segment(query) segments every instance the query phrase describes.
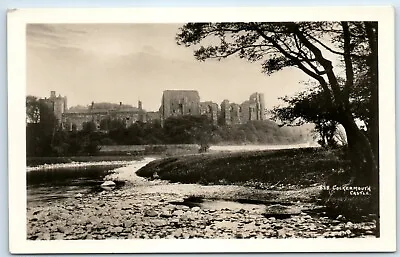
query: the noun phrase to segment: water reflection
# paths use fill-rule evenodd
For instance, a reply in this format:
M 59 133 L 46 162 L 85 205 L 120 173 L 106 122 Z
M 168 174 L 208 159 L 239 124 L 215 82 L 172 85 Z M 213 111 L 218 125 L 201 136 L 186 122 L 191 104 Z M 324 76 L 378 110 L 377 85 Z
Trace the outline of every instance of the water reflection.
M 114 169 L 124 166 L 125 165 L 119 165 L 111 166 L 106 166 L 80 167 L 76 168 L 64 168 L 40 170 L 36 170 L 27 172 L 27 198 L 28 202 L 41 201 L 50 201 L 63 198 L 72 197 L 79 193 L 84 194 L 102 190 L 100 186 L 103 182 L 103 178 L 108 174 L 113 173 Z M 117 184 L 117 188 L 123 185 Z

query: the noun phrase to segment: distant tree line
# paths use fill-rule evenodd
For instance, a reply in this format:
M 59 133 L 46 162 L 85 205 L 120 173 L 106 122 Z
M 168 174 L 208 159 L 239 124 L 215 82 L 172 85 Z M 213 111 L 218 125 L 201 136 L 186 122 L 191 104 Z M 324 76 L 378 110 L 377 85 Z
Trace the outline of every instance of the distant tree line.
M 58 129 L 58 123 L 52 112 L 44 106 L 36 105 L 37 101 L 31 100 L 35 98 L 29 97 L 27 101 L 27 156 L 61 156 L 94 155 L 100 151 L 102 145 L 143 145 L 166 144 L 198 144 L 201 151 L 206 151 L 211 144 L 240 144 L 247 143 L 258 144 L 262 143 L 281 144 L 301 142 L 308 138 L 299 131 L 287 128 L 280 128 L 274 121 L 251 121 L 245 124 L 229 125 L 214 125 L 207 116 L 187 116 L 171 117 L 166 119 L 162 127 L 159 121 L 148 123 L 136 122 L 127 128 L 123 122 L 113 121 L 112 128 L 106 132 L 97 131 L 94 122 L 83 123 L 83 129 L 78 131 L 66 131 Z M 37 117 L 37 110 L 32 105 L 42 109 L 40 117 Z M 33 122 L 32 115 L 36 118 Z

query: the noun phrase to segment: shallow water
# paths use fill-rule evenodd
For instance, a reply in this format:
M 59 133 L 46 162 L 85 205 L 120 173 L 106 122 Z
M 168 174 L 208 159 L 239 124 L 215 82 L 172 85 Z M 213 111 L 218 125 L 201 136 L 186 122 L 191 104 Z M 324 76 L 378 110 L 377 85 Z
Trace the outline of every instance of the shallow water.
M 38 167 L 27 167 L 27 197 L 28 203 L 37 201 L 48 202 L 57 199 L 73 197 L 79 193 L 84 194 L 98 191 L 102 191 L 100 186 L 106 177 L 110 180 L 127 181 L 135 185 L 141 185 L 145 179 L 137 177 L 135 172 L 139 169 L 156 158 L 147 157 L 142 160 L 138 161 L 108 163 L 104 165 L 100 162 L 93 163 L 93 167 L 90 163 L 74 163 L 51 165 L 45 165 Z M 309 147 L 310 144 L 294 145 L 239 145 L 211 146 L 211 150 L 218 151 L 228 151 L 232 152 L 239 151 L 245 151 L 268 150 Z M 244 204 L 247 206 L 242 206 L 243 204 L 232 202 L 221 203 L 213 201 L 207 202 L 202 205 L 210 205 L 206 208 L 217 209 L 221 206 L 233 205 L 229 207 L 235 209 L 260 208 L 259 205 Z M 146 187 L 147 190 L 152 190 L 171 191 L 185 191 L 185 185 L 163 185 L 162 188 L 154 187 Z M 124 183 L 117 183 L 116 189 L 120 188 Z M 189 189 L 194 189 L 192 184 Z
M 266 210 L 266 205 L 262 204 L 246 203 L 237 201 L 233 201 L 216 199 L 209 199 L 203 198 L 198 200 L 194 199 L 187 199 L 186 198 L 184 202 L 171 202 L 174 204 L 181 205 L 185 205 L 189 207 L 199 207 L 203 209 L 216 210 L 220 210 L 227 209 L 235 211 L 245 210 L 252 211 L 256 210 L 258 211 L 262 211 L 262 212 Z
M 105 176 L 113 172 L 113 170 L 122 166 L 118 165 L 111 166 L 102 166 L 66 168 L 36 170 L 27 172 L 27 202 L 42 201 L 49 201 L 57 199 L 72 197 L 79 193 L 84 194 L 101 190 L 100 185 L 104 182 L 103 180 Z

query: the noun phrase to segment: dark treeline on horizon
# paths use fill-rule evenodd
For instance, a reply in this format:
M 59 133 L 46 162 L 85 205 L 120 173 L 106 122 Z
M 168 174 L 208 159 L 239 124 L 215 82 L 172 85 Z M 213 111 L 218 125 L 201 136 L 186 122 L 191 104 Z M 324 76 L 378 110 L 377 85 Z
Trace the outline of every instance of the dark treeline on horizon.
M 57 122 L 55 118 L 50 115 L 45 119 L 38 123 L 27 123 L 26 131 L 27 133 L 27 157 L 97 155 L 100 150 L 102 145 L 146 145 L 169 144 L 198 144 L 206 150 L 210 144 L 241 144 L 245 143 L 262 144 L 284 144 L 304 142 L 308 137 L 302 134 L 301 130 L 297 130 L 289 128 L 281 128 L 274 122 L 269 120 L 261 121 L 251 121 L 245 124 L 229 125 L 215 125 L 205 116 L 189 116 L 171 117 L 165 120 L 164 126 L 161 126 L 160 122 L 145 123 L 137 122 L 126 128 L 123 122 L 113 121 L 113 129 L 106 131 L 96 131 L 96 125 L 92 122 L 85 123 L 82 130 L 78 131 L 65 131 L 57 129 Z

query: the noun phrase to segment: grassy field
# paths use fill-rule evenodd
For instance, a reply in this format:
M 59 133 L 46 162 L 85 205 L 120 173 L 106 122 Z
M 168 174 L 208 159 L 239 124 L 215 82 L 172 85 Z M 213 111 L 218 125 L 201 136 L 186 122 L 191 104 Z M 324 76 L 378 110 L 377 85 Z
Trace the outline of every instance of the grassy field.
M 140 176 L 151 178 L 156 173 L 159 178 L 175 182 L 209 184 L 225 184 L 252 185 L 265 186 L 278 184 L 283 185 L 291 185 L 308 186 L 316 183 L 321 184 L 328 183 L 331 178 L 348 167 L 349 163 L 343 156 L 340 150 L 328 151 L 318 148 L 304 148 L 302 149 L 274 150 L 266 151 L 231 153 L 218 153 L 187 156 L 172 157 L 154 161 L 141 169 L 136 173 Z

